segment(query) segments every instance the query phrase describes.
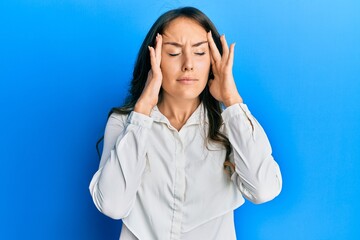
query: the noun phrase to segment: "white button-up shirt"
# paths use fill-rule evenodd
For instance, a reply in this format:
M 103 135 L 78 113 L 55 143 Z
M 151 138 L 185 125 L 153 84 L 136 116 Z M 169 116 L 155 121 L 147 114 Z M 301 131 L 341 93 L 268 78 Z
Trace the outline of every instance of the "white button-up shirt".
M 222 112 L 223 124 L 220 131 L 228 137 L 232 147 L 230 159 L 235 165 L 235 171 L 230 175 L 223 167 L 226 151 L 222 144 L 207 141 L 208 123 L 207 114 L 202 103 L 178 132 L 155 105 L 150 117 L 133 111 L 128 115 L 112 114 L 108 120 L 105 132 L 103 152 L 98 171 L 94 174 L 89 188 L 94 202 L 99 211 L 114 219 L 122 219 L 123 223 L 120 240 L 167 240 L 222 239 L 231 240 L 236 238 L 233 216 L 233 210 L 244 203 L 244 197 L 256 204 L 271 200 L 281 192 L 282 180 L 278 164 L 274 161 L 268 138 L 260 125 L 250 112 L 245 104 L 241 103 L 228 107 Z

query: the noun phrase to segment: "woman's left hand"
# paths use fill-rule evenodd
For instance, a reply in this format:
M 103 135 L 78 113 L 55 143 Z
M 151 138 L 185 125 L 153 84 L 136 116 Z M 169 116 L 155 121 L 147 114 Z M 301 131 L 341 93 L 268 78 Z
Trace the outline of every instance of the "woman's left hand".
M 225 39 L 225 34 L 220 37 L 221 45 L 222 43 L 223 54 L 221 55 L 212 37 L 211 32 L 208 32 L 208 40 L 210 48 L 211 66 L 214 78 L 209 80 L 209 89 L 212 96 L 217 100 L 223 103 L 226 107 L 230 106 L 234 104 L 243 102 L 241 97 L 237 90 L 232 71 L 234 55 L 234 51 L 235 43 L 231 44 L 229 49 L 228 45 Z

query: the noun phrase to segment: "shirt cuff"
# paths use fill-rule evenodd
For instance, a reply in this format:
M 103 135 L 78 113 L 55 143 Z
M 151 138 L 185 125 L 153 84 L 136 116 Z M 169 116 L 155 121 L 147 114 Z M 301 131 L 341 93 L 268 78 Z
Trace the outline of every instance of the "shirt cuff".
M 150 129 L 152 125 L 153 121 L 154 120 L 150 117 L 140 113 L 132 111 L 129 115 L 129 116 L 127 120 L 128 123 L 131 124 L 139 126 Z
M 246 104 L 242 103 L 237 103 L 235 104 L 230 106 L 225 109 L 221 114 L 224 122 L 228 122 L 232 117 L 241 115 L 239 116 L 246 118 L 250 120 L 251 113 L 250 112 Z

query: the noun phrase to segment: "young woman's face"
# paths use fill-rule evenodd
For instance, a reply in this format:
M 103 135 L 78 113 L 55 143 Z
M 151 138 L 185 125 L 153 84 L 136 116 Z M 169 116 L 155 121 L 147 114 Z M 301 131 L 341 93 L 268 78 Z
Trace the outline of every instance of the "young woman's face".
M 210 69 L 210 56 L 209 47 L 207 39 L 207 33 L 204 28 L 194 21 L 187 18 L 177 18 L 170 22 L 168 26 L 163 33 L 163 39 L 161 63 L 161 68 L 163 76 L 163 81 L 162 85 L 164 97 L 170 96 L 177 99 L 197 99 L 200 94 L 204 89 L 207 83 Z

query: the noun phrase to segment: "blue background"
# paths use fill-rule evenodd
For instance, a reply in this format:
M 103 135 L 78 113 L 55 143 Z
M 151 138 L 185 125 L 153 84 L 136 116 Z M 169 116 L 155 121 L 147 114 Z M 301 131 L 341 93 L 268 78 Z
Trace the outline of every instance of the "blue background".
M 71 0 L 56 1 L 35 0 L 29 1 L 11 0 L 0 2 L 0 52 L 1 170 L 0 227 L 1 239 L 118 239 L 122 221 L 115 221 L 99 213 L 92 202 L 88 189 L 89 182 L 99 163 L 94 144 L 103 133 L 107 115 L 111 107 L 120 105 L 125 97 L 137 51 L 147 31 L 160 14 L 172 8 L 189 5 L 200 8 L 212 19 L 221 33 L 226 33 L 228 42 L 236 42 L 234 73 L 238 88 L 249 108 L 265 129 L 273 146 L 273 153 L 282 170 L 284 183 L 281 195 L 273 201 L 262 205 L 254 205 L 248 202 L 235 212 L 238 239 L 360 239 L 359 179 L 360 161 L 360 96 L 360 2 L 356 0 L 250 1 L 162 1 L 120 1 Z

